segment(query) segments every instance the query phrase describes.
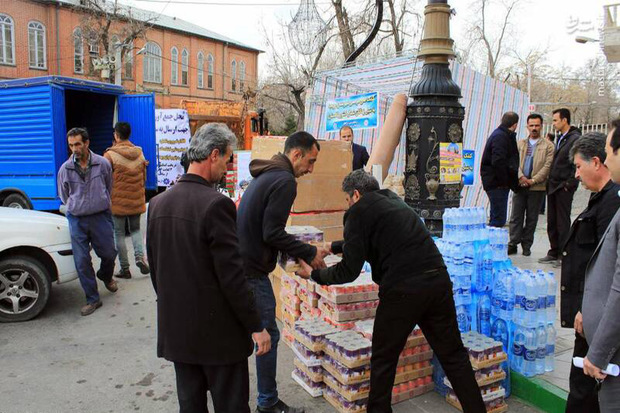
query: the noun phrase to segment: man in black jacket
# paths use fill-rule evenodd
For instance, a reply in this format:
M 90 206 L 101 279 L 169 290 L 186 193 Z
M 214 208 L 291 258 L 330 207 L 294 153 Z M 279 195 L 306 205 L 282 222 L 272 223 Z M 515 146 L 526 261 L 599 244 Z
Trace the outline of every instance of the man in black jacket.
M 268 352 L 270 347 L 270 336 L 262 326 L 245 276 L 235 227 L 236 211 L 233 201 L 218 192 L 213 187 L 226 174 L 226 164 L 237 141 L 234 135 L 225 125 L 212 123 L 204 126 L 196 133 L 188 151 L 189 169 L 176 185 L 151 200 L 148 212 L 147 251 L 153 285 L 157 294 L 158 334 L 157 355 L 175 363 L 180 413 L 203 413 L 207 411 L 207 391 L 210 391 L 216 412 L 249 412 L 249 383 L 248 358 L 253 351 L 252 339 L 256 342 L 258 355 Z
M 515 132 L 520 117 L 514 112 L 507 112 L 502 117 L 500 126 L 491 134 L 486 143 L 482 157 L 480 170 L 483 187 L 490 201 L 490 213 L 489 226 L 502 227 L 506 224 L 508 196 L 511 189 L 516 190 L 518 186 L 519 153 L 517 145 Z
M 605 145 L 606 137 L 603 133 L 591 132 L 576 140 L 571 149 L 570 156 L 576 167 L 576 176 L 585 188 L 593 192 L 590 197 L 587 208 L 575 219 L 570 230 L 567 241 L 562 250 L 563 263 L 561 271 L 561 326 L 567 328 L 575 328 L 575 341 L 573 357 L 586 357 L 589 347 L 583 335 L 581 316 L 581 306 L 583 297 L 586 267 L 611 220 L 620 206 L 620 186 L 612 181 L 609 170 L 604 164 L 606 158 Z M 595 379 L 584 374 L 583 370 L 571 365 L 570 380 L 570 391 L 567 402 L 566 413 L 588 412 L 595 413 L 599 412 L 599 406 Z
M 339 132 L 340 140 L 342 141 L 351 142 L 353 155 L 352 170 L 361 169 L 365 167 L 369 159 L 369 155 L 365 146 L 360 145 L 353 142 L 353 129 L 349 126 L 343 126 Z
M 559 134 L 555 144 L 555 151 L 547 186 L 547 229 L 550 246 L 547 255 L 539 260 L 540 263 L 549 263 L 560 262 L 559 250 L 565 242 L 570 229 L 570 216 L 573 198 L 578 186 L 578 181 L 575 177 L 575 166 L 569 156 L 570 148 L 581 135 L 580 129 L 570 126 L 571 116 L 570 111 L 565 108 L 553 110 L 553 127 Z
M 253 160 L 250 164 L 250 172 L 253 178 L 240 202 L 238 224 L 241 251 L 244 261 L 246 275 L 255 297 L 262 323 L 271 336 L 271 350 L 266 354 L 256 358 L 258 393 L 258 412 L 298 413 L 304 410 L 290 407 L 279 399 L 276 380 L 278 329 L 275 318 L 275 299 L 268 274 L 275 269 L 278 251 L 284 252 L 292 257 L 303 259 L 317 268 L 325 266 L 323 259 L 328 252 L 297 240 L 291 235 L 286 233 L 285 228 L 296 195 L 297 185 L 296 179 L 308 173 L 312 173 L 320 148 L 318 141 L 307 132 L 296 132 L 286 139 L 284 153 L 276 155 L 270 160 Z
M 452 285 L 443 260 L 430 234 L 417 214 L 395 194 L 388 190 L 379 190 L 379 185 L 373 176 L 362 170 L 357 170 L 348 175 L 344 181 L 342 187 L 350 207 L 344 218 L 344 241 L 331 244 L 332 253 L 343 253 L 343 260 L 331 268 L 315 270 L 302 262 L 302 269 L 297 274 L 323 285 L 350 283 L 358 277 L 365 261 L 370 262 L 373 280 L 379 285 L 380 302 L 375 319 L 372 344 L 370 391 L 367 413 L 391 413 L 391 395 L 399 357 L 412 330 L 419 325 L 442 365 L 457 395 L 465 413 L 482 413 L 486 411 L 469 359 L 468 354 L 462 343 L 458 326 L 452 292 Z

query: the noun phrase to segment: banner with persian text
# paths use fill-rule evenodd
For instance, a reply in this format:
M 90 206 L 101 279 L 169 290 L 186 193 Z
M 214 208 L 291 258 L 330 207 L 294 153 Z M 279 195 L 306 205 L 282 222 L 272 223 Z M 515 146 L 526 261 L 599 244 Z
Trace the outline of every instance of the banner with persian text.
M 188 114 L 186 110 L 178 109 L 156 109 L 156 124 L 157 164 L 157 176 L 158 186 L 169 186 L 175 183 L 184 172 L 183 168 L 180 162 L 182 154 L 187 150 L 191 136 Z

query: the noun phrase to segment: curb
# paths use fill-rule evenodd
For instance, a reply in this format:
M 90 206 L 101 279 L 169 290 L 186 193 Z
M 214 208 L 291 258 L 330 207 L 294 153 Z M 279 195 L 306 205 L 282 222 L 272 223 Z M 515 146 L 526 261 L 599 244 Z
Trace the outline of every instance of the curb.
M 568 395 L 566 391 L 542 379 L 536 377 L 528 378 L 511 370 L 511 387 L 512 395 L 548 413 L 564 413 L 566 408 L 566 402 Z

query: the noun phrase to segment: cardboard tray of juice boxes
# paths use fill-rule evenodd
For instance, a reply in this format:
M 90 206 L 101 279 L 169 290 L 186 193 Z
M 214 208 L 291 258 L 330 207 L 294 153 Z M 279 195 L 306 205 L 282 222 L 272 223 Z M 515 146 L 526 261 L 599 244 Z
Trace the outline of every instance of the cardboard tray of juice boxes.
M 334 326 L 320 319 L 299 320 L 295 324 L 293 350 L 296 356 L 295 367 L 291 377 L 313 396 L 317 398 L 320 394 L 339 411 L 345 413 L 365 413 L 370 386 L 370 366 L 372 327 L 373 320 L 357 321 L 354 330 L 337 331 Z M 433 387 L 431 375 L 433 370 L 430 361 L 432 354 L 420 330 L 416 329 L 412 333 L 401 356 L 392 395 L 392 402 L 397 403 L 430 391 Z
M 502 385 L 502 381 L 506 378 L 506 374 L 503 369 L 501 364 L 507 360 L 507 355 L 503 350 L 502 343 L 485 336 L 476 332 L 468 332 L 462 334 L 462 340 L 469 353 L 470 361 L 475 371 L 476 380 L 478 384 L 488 413 L 503 413 L 509 409 L 505 401 L 505 390 Z M 444 383 L 448 388 L 446 399 L 448 403 L 462 411 L 462 408 L 456 396 L 448 379 L 444 377 Z

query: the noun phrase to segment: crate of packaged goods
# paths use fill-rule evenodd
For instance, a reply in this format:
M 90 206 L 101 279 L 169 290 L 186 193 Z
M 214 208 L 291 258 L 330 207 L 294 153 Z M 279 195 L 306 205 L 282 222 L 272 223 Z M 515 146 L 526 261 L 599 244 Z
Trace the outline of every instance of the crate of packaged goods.
M 324 372 L 323 379 L 325 385 L 338 393 L 346 400 L 352 402 L 360 400 L 367 399 L 370 389 L 370 381 L 366 381 L 353 384 L 342 384 L 327 371 Z
M 397 370 L 394 383 L 398 384 L 421 378 L 432 375 L 433 369 L 431 365 L 429 360 L 421 362 L 418 362 L 397 367 Z
M 300 307 L 300 311 L 302 316 L 301 319 L 322 318 L 322 314 L 320 309 L 308 306 L 305 302 L 301 302 Z
M 328 301 L 335 304 L 340 304 L 365 301 L 378 300 L 378 285 L 373 282 L 370 273 L 363 272 L 354 282 L 348 284 L 324 286 L 325 285 L 318 285 L 316 292 Z
M 347 400 L 338 393 L 330 388 L 331 387 L 326 386 L 323 392 L 323 396 L 328 403 L 329 403 L 340 413 L 365 413 L 367 410 L 367 399 L 359 400 L 352 402 Z
M 295 311 L 300 311 L 301 300 L 299 298 L 293 291 L 288 289 L 281 285 L 280 295 L 280 299 L 282 304 Z
M 318 307 L 319 295 L 315 292 L 310 290 L 304 286 L 300 286 L 297 290 L 297 295 L 299 299 L 310 307 L 314 308 Z
M 337 361 L 326 354 L 324 354 L 322 360 L 322 367 L 341 383 L 344 384 L 355 384 L 370 380 L 370 364 L 354 368 L 350 368 Z
M 297 368 L 291 373 L 291 376 L 295 382 L 296 382 L 307 392 L 313 397 L 319 397 L 323 394 L 324 384 L 321 382 L 315 382 L 310 379 L 305 373 Z
M 318 383 L 323 381 L 323 370 L 322 366 L 308 366 L 303 363 L 303 361 L 298 358 L 294 358 L 294 366 L 305 374 L 312 381 Z
M 324 241 L 322 231 L 316 228 L 308 226 L 290 226 L 285 229 L 287 233 L 291 235 L 296 239 L 303 242 L 318 245 L 323 245 Z M 295 272 L 301 268 L 295 258 L 291 257 L 285 253 L 280 253 L 278 259 L 278 264 L 287 272 Z
M 330 318 L 323 315 L 323 319 L 330 324 L 337 328 L 339 331 L 352 330 L 354 329 L 356 320 L 346 321 L 340 322 L 332 320 Z
M 295 323 L 295 328 L 294 333 L 296 340 L 312 351 L 318 352 L 324 350 L 325 338 L 328 335 L 336 333 L 338 330 L 334 327 L 320 319 L 309 319 L 307 320 L 300 320 Z
M 403 349 L 399 358 L 398 366 L 404 366 L 409 364 L 422 362 L 431 360 L 433 356 L 433 352 L 428 344 L 425 344 L 417 346 Z
M 500 383 L 495 383 L 480 388 L 483 400 L 484 401 L 487 413 L 501 413 L 507 411 L 508 407 L 505 401 L 505 390 Z M 446 401 L 458 409 L 462 411 L 462 408 L 454 391 L 450 387 L 446 396 Z
M 475 376 L 477 383 L 480 388 L 498 383 L 499 385 L 506 378 L 506 374 L 503 369 L 501 363 L 496 365 L 492 366 L 478 370 L 475 370 Z M 451 384 L 447 377 L 444 377 L 443 381 L 446 386 L 452 388 Z
M 292 346 L 295 340 L 294 338 L 293 331 L 291 328 L 285 325 L 282 329 L 281 334 L 282 340 L 283 340 L 285 344 L 292 348 Z
M 373 332 L 374 324 L 374 317 L 369 319 L 361 320 L 355 322 L 354 330 L 359 332 L 365 337 L 372 341 Z M 422 331 L 417 325 L 409 336 L 405 345 L 404 349 L 420 346 L 427 344 L 427 340 L 423 335 Z
M 282 290 L 286 290 L 293 295 L 297 295 L 297 290 L 299 286 L 299 282 L 296 279 L 297 277 L 294 278 L 283 272 L 280 274 L 281 284 L 281 288 Z
M 300 318 L 301 314 L 299 310 L 295 310 L 294 308 L 291 308 L 284 304 L 283 306 L 282 304 L 282 316 L 283 320 L 282 320 L 286 325 L 290 327 L 294 326 L 296 321 Z
M 326 318 L 327 317 L 336 322 L 340 322 L 363 319 L 367 318 L 374 317 L 380 300 L 365 301 L 350 303 L 336 304 L 325 299 L 324 297 L 319 300 L 319 307 Z
M 392 404 L 396 404 L 432 391 L 434 387 L 431 376 L 425 376 L 395 385 L 392 391 Z
M 502 343 L 479 333 L 470 331 L 462 334 L 462 340 L 464 345 L 469 353 L 470 361 L 474 370 L 478 370 L 502 363 L 507 360 L 507 354 L 503 351 L 503 347 Z
M 351 330 L 325 335 L 324 352 L 337 361 L 346 366 L 352 368 L 363 366 L 370 362 L 371 352 L 371 342 L 360 334 Z
M 322 363 L 323 353 L 322 351 L 313 351 L 309 349 L 297 340 L 296 339 L 293 343 L 292 348 L 294 355 L 305 365 L 309 367 L 321 366 Z

